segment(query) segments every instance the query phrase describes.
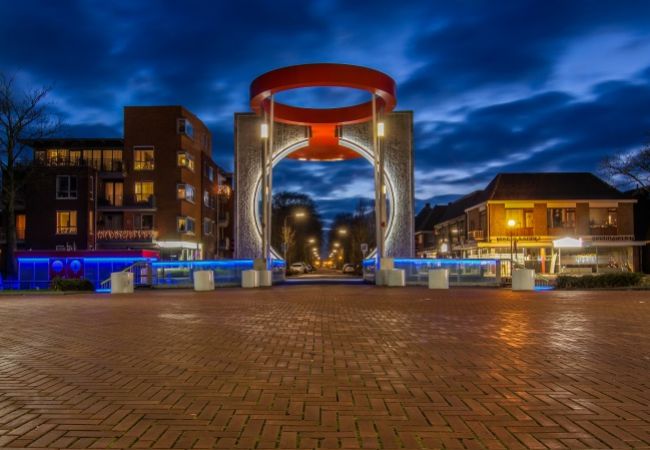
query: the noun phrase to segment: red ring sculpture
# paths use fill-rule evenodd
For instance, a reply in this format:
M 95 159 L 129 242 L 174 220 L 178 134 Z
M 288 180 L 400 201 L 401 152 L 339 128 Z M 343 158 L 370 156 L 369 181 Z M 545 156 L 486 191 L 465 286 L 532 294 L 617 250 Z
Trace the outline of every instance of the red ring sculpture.
M 285 67 L 268 72 L 258 77 L 250 85 L 250 101 L 252 110 L 259 114 L 270 111 L 270 96 L 276 93 L 289 90 L 308 87 L 343 87 L 364 90 L 376 96 L 376 110 L 385 113 L 392 111 L 396 104 L 396 88 L 395 81 L 384 73 L 364 67 L 344 64 L 320 63 Z M 336 126 L 364 122 L 372 119 L 372 101 L 350 106 L 335 108 L 303 108 L 276 102 L 274 104 L 274 120 L 283 123 L 308 126 L 312 129 L 309 146 L 290 154 L 289 158 L 315 160 L 334 160 L 358 158 L 358 154 L 348 148 L 339 146 L 336 134 Z

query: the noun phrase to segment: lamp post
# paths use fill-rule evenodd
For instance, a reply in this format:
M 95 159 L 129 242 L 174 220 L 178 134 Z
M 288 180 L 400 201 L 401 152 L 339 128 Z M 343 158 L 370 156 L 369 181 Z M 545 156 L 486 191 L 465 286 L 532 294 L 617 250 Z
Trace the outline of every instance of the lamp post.
M 514 252 L 513 241 L 513 236 L 514 228 L 517 222 L 513 219 L 509 219 L 507 222 L 507 226 L 509 230 L 510 238 L 510 265 L 511 277 L 513 272 L 514 257 L 513 252 Z
M 289 214 L 284 217 L 283 226 L 283 249 L 285 264 L 287 261 L 288 239 L 287 240 L 288 226 L 288 218 L 302 218 L 306 216 L 306 212 L 299 211 L 292 214 Z

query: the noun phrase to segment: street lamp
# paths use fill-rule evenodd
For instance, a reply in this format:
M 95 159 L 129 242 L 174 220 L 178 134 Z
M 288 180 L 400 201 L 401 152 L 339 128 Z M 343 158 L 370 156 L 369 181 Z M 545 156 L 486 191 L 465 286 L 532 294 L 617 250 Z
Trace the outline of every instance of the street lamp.
M 514 257 L 513 256 L 514 251 L 513 240 L 513 236 L 514 228 L 516 225 L 516 221 L 513 219 L 509 219 L 507 222 L 507 226 L 509 230 L 510 236 L 510 266 L 511 276 L 513 272 Z
M 288 228 L 288 219 L 291 218 L 296 219 L 305 217 L 307 214 L 301 211 L 297 211 L 292 214 L 289 214 L 284 217 L 283 226 L 283 249 L 284 259 L 286 263 L 287 261 L 288 239 L 287 240 Z

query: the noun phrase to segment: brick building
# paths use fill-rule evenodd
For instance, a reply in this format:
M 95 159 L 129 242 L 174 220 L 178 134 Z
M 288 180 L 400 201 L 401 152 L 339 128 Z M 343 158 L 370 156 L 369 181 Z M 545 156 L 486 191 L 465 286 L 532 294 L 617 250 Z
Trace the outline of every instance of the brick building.
M 211 158 L 211 133 L 198 118 L 181 106 L 143 107 L 124 107 L 124 139 L 45 139 L 26 142 L 34 149 L 34 172 L 25 190 L 25 233 L 23 247 L 27 249 L 159 249 L 165 259 L 206 259 L 232 256 L 232 175 L 219 168 Z
M 643 250 L 648 241 L 635 236 L 634 207 L 637 200 L 620 192 L 591 173 L 503 173 L 496 176 L 485 189 L 473 192 L 445 206 L 445 211 L 433 226 L 433 241 L 426 251 L 426 256 L 445 257 L 496 258 L 510 261 L 511 254 L 516 265 L 532 268 L 541 273 L 586 273 L 622 270 L 641 270 Z

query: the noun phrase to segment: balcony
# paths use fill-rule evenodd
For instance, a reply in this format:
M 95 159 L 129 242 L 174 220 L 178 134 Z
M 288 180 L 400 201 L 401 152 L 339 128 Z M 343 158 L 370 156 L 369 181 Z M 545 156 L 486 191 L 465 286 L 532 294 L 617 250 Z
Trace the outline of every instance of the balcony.
M 152 195 L 146 197 L 138 195 L 126 195 L 128 196 L 118 197 L 110 199 L 103 196 L 97 198 L 97 207 L 99 211 L 134 210 L 156 210 L 156 198 Z
M 97 230 L 96 237 L 98 241 L 110 241 L 133 242 L 152 242 L 155 234 L 154 230 L 117 229 L 111 230 Z
M 485 239 L 485 235 L 484 230 L 472 230 L 468 232 L 468 238 L 471 240 L 478 241 L 482 241 Z
M 78 159 L 51 158 L 49 159 L 35 159 L 34 164 L 41 167 L 51 167 L 72 168 L 87 167 L 95 169 L 103 175 L 112 176 L 126 176 L 126 168 L 124 162 L 121 160 L 86 160 L 82 158 Z

